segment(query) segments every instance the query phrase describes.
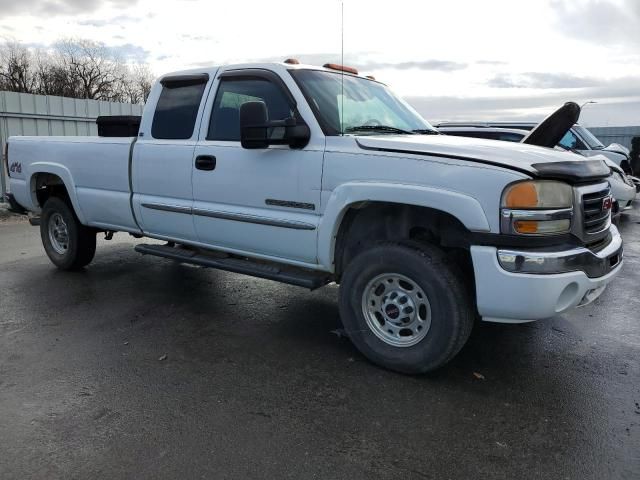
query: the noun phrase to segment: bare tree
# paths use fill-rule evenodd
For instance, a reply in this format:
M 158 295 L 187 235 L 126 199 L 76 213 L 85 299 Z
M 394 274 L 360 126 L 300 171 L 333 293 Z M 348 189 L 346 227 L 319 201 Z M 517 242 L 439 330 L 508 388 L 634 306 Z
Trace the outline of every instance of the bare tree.
M 38 51 L 35 56 L 36 66 L 36 73 L 38 84 L 38 88 L 37 93 L 44 95 L 51 95 L 69 97 L 77 97 L 78 89 L 70 72 L 58 64 L 55 57 L 49 52 L 45 51 Z
M 113 55 L 109 49 L 103 44 L 89 40 L 64 40 L 57 43 L 56 48 L 60 65 L 74 81 L 77 90 L 77 97 L 98 100 L 121 100 L 118 87 L 124 81 L 126 69 L 123 63 Z
M 120 101 L 134 103 L 145 103 L 152 85 L 153 76 L 147 64 L 125 63 L 105 44 L 83 39 L 66 39 L 58 42 L 50 49 L 30 49 L 16 42 L 6 42 L 0 45 L 0 90 L 110 101 Z
M 0 48 L 0 89 L 18 92 L 29 93 L 34 93 L 37 89 L 37 77 L 34 71 L 33 55 L 26 47 L 16 42 L 5 42 Z
M 147 65 L 135 65 L 128 68 L 128 72 L 122 84 L 122 94 L 126 101 L 135 104 L 142 104 L 146 102 L 152 86 L 153 80 L 153 76 Z
M 133 74 L 134 72 L 133 80 L 137 88 L 140 97 L 137 102 L 131 99 L 131 103 L 145 103 L 147 100 L 153 85 L 154 76 L 147 64 L 141 64 L 134 67 Z

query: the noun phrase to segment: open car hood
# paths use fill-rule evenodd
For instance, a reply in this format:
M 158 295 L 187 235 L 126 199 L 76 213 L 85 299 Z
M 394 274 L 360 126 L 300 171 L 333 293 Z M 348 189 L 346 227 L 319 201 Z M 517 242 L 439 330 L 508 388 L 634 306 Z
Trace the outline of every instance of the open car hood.
M 521 141 L 521 143 L 551 148 L 555 147 L 571 128 L 574 124 L 578 122 L 581 110 L 579 105 L 573 102 L 568 102 L 546 118 L 539 124 L 525 137 Z

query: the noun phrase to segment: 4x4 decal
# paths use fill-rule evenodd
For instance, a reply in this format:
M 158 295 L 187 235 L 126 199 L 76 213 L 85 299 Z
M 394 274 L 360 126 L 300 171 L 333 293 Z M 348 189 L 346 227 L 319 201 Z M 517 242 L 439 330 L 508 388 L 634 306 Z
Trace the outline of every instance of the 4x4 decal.
M 16 173 L 21 173 L 22 171 L 22 167 L 21 163 L 17 162 L 15 162 L 11 164 L 9 168 L 9 172 Z

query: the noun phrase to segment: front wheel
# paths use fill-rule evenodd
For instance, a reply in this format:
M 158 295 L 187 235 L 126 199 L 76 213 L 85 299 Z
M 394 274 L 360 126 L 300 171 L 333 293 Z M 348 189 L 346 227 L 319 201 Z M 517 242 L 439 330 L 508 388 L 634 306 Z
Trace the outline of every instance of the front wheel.
M 475 316 L 472 300 L 459 270 L 439 248 L 424 244 L 386 244 L 373 247 L 360 254 L 349 263 L 340 285 L 340 310 L 342 321 L 349 336 L 357 348 L 373 362 L 389 369 L 405 373 L 423 373 L 439 368 L 455 356 L 465 343 L 471 331 Z
M 46 202 L 42 210 L 40 226 L 41 239 L 46 253 L 52 262 L 59 268 L 63 270 L 72 270 L 81 268 L 89 264 L 95 255 L 96 245 L 96 235 L 94 231 L 82 225 L 78 220 L 71 207 L 63 200 L 57 197 L 51 197 Z

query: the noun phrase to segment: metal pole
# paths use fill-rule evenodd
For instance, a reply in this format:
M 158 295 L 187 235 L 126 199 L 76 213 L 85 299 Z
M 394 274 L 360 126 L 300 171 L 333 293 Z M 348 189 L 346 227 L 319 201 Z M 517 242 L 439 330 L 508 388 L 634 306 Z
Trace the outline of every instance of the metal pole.
M 0 155 L 0 195 L 0 203 L 4 203 L 4 197 L 7 192 L 6 179 L 5 175 L 8 173 L 5 170 L 5 166 L 6 164 L 4 156 L 4 147 L 6 139 L 5 137 L 6 125 L 6 118 L 0 118 L 0 148 L 1 146 Z

